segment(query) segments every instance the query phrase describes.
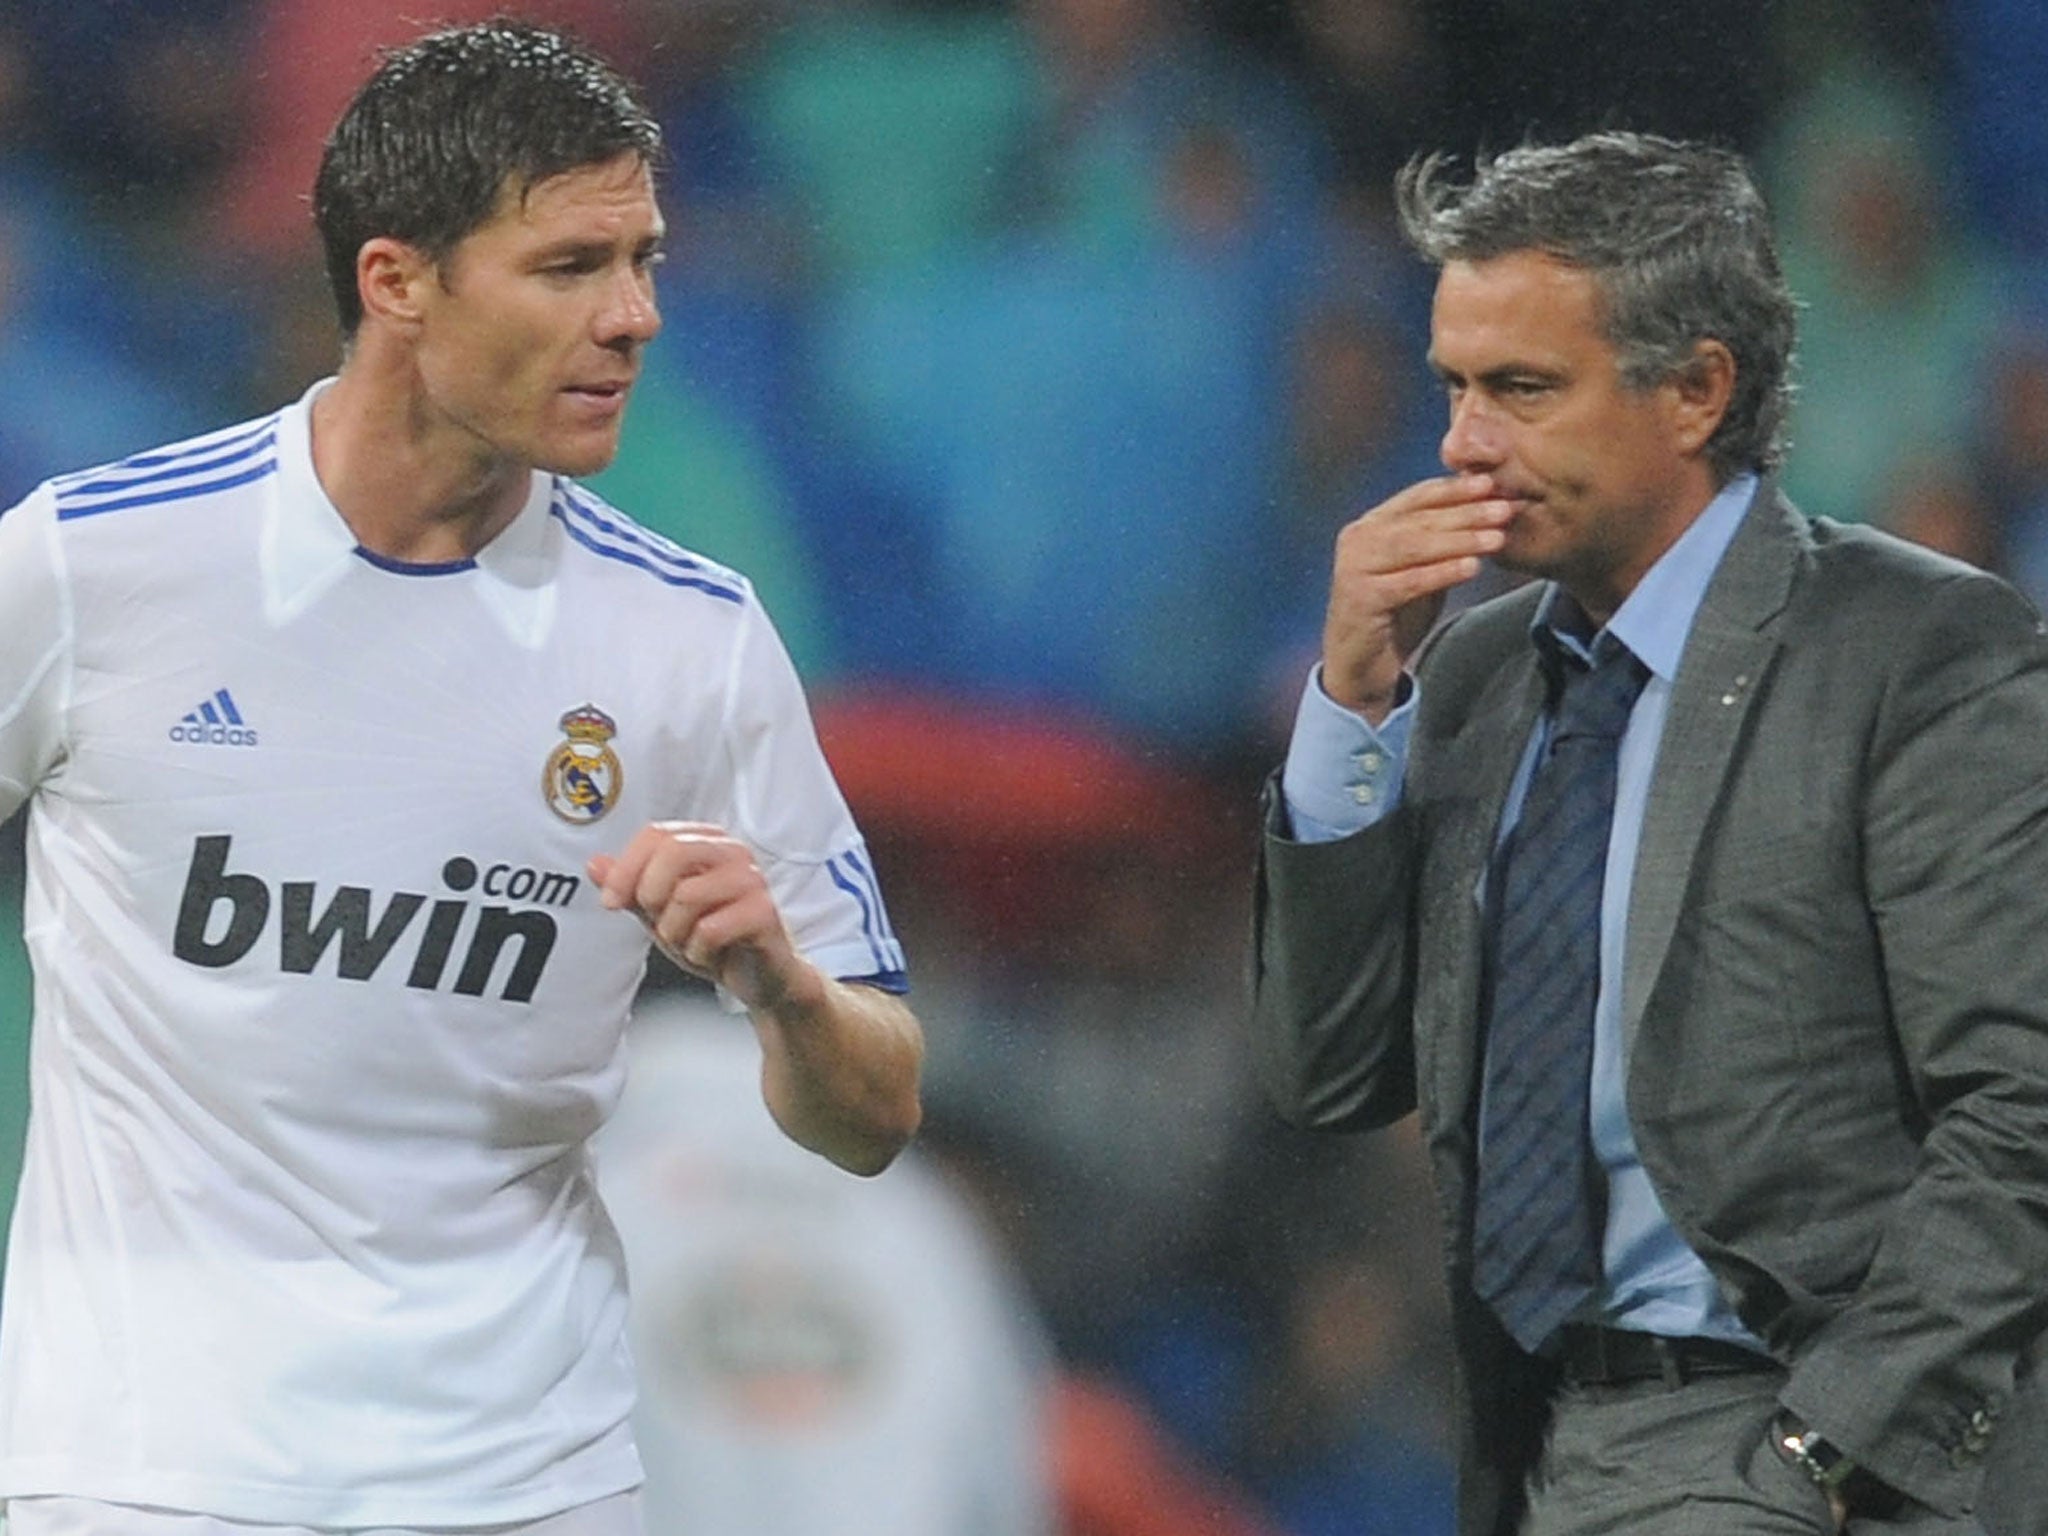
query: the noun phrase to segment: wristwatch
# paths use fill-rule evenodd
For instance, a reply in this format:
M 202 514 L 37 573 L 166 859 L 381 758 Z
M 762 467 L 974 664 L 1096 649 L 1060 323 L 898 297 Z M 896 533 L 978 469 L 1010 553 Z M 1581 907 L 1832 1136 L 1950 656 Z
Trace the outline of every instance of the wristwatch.
M 1827 1494 L 1843 1508 L 1872 1517 L 1887 1517 L 1905 1506 L 1906 1496 L 1859 1465 L 1855 1460 L 1823 1436 L 1809 1428 L 1799 1416 L 1782 1408 L 1773 1422 L 1773 1438 L 1782 1455 L 1809 1476 Z
M 1779 1446 L 1786 1456 L 1824 1490 L 1840 1492 L 1860 1468 L 1854 1460 L 1788 1410 L 1781 1410 L 1775 1422 L 1774 1432 Z

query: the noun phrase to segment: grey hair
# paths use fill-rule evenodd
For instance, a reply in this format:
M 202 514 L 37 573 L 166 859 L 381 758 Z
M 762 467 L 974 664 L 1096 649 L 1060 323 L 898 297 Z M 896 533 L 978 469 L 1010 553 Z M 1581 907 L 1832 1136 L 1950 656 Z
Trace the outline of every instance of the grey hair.
M 1439 267 L 1450 261 L 1482 262 L 1520 251 L 1538 251 L 1592 275 L 1602 299 L 1605 335 L 1616 349 L 1623 383 L 1640 391 L 1685 375 L 1693 362 L 1697 341 L 1715 338 L 1735 359 L 1734 389 L 1726 414 L 1704 450 L 1718 482 L 1749 469 L 1772 470 L 1782 461 L 1795 331 L 1795 304 L 1782 275 L 1764 201 L 1742 158 L 1731 151 L 1632 132 L 1606 131 L 1554 146 L 1528 145 L 1479 159 L 1470 180 L 1457 178 L 1449 157 L 1436 153 L 1411 159 L 1396 179 L 1397 206 L 1405 238 L 1425 260 Z

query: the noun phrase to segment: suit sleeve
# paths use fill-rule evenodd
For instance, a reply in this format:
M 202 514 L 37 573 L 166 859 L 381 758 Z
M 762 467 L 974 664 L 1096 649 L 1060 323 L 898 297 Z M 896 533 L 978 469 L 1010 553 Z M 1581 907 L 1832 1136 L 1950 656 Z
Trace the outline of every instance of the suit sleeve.
M 1894 1024 L 1898 1063 L 1925 1124 L 1917 1169 L 1885 1224 L 1863 1284 L 1799 1354 L 1784 1400 L 1887 1481 L 1947 1513 L 1967 1506 L 1996 1423 L 2011 1400 L 2015 1359 L 2048 1322 L 2048 851 L 2048 647 L 2039 618 L 2010 590 L 1983 577 L 1955 577 L 1933 622 L 1904 629 L 1871 744 L 1863 832 L 1865 884 Z
M 1408 806 L 1348 837 L 1313 844 L 1292 839 L 1278 778 L 1266 787 L 1261 849 L 1255 885 L 1252 960 L 1252 1049 L 1263 1087 L 1277 1111 L 1292 1124 L 1315 1129 L 1361 1129 L 1390 1123 L 1415 1107 L 1413 1011 L 1415 812 Z
M 69 613 L 59 569 L 53 501 L 45 490 L 0 515 L 0 820 L 12 813 L 54 768 L 62 756 L 61 728 L 63 693 L 67 680 Z

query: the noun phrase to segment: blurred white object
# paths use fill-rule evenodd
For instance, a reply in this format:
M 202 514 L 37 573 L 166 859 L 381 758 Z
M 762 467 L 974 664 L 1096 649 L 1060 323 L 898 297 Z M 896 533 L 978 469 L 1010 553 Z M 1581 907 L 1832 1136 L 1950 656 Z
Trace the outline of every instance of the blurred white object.
M 705 998 L 687 995 L 643 998 L 630 1040 L 628 1088 L 596 1146 L 600 1186 L 626 1249 L 642 1401 L 634 1423 L 646 1469 L 645 1516 L 649 1536 L 1046 1536 L 1053 1526 L 1043 1417 L 1050 1359 L 1030 1303 L 958 1192 L 914 1149 L 877 1180 L 861 1180 L 794 1146 L 777 1129 L 760 1100 L 758 1047 L 750 1028 Z

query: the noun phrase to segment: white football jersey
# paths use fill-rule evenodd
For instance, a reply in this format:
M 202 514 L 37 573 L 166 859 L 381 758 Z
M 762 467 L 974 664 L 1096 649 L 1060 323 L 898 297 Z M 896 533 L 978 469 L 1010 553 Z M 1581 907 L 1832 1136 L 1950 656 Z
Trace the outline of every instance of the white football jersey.
M 1054 1530 L 1047 1421 L 1052 1356 L 1026 1292 L 955 1186 L 911 1148 L 883 1180 L 853 1179 L 781 1137 L 750 1083 L 754 1055 L 705 1001 L 650 998 L 632 1028 L 633 1072 L 617 1113 L 595 1142 L 600 1183 L 619 1228 L 634 1278 L 633 1336 L 641 1378 L 636 1430 L 647 1468 L 644 1513 L 650 1536 L 1045 1536 Z
M 600 907 L 585 864 L 654 819 L 715 821 L 754 848 L 800 948 L 827 973 L 900 988 L 903 968 L 860 838 L 820 752 L 794 670 L 746 581 L 643 530 L 572 482 L 538 473 L 519 518 L 472 561 L 400 567 L 360 549 L 313 475 L 308 395 L 272 417 L 46 484 L 0 520 L 0 815 L 29 799 L 26 937 L 35 967 L 32 1112 L 0 1322 L 0 1497 L 65 1494 L 318 1527 L 477 1524 L 535 1518 L 636 1484 L 621 1248 L 594 1191 L 585 1145 L 620 1094 L 622 1029 L 648 953 L 638 920 Z

